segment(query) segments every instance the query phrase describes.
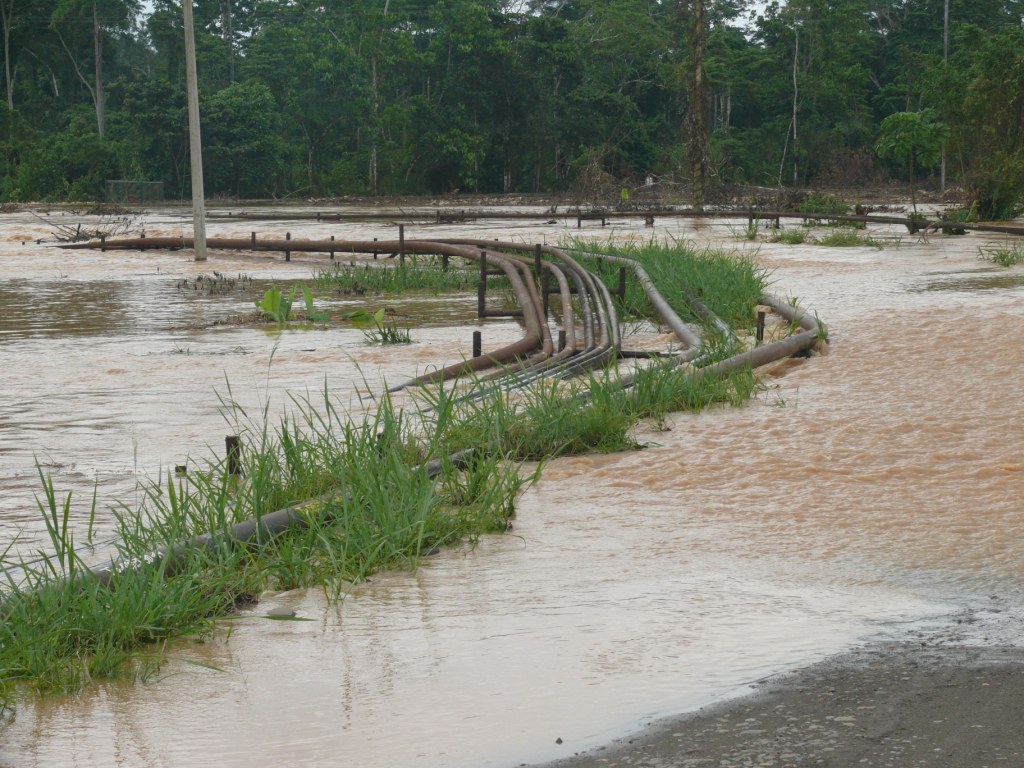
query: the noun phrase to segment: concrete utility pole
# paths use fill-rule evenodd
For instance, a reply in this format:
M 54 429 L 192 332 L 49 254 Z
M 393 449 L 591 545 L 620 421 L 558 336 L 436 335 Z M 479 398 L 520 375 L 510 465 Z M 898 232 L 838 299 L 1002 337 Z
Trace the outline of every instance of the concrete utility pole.
M 183 0 L 186 62 L 187 84 L 187 94 L 193 211 L 194 241 L 194 258 L 197 262 L 206 261 L 205 211 L 198 94 L 192 0 Z

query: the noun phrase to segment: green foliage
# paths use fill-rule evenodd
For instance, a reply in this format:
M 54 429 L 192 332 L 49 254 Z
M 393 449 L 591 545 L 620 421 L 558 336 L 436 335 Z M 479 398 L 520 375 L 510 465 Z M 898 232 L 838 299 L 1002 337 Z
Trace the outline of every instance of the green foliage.
M 384 322 L 386 310 L 382 307 L 371 316 L 374 328 L 363 333 L 368 343 L 384 345 L 401 344 L 408 344 L 412 342 L 411 334 L 408 329 L 398 329 L 396 321 Z
M 789 229 L 780 229 L 773 232 L 770 238 L 770 242 L 775 242 L 793 245 L 797 244 L 801 244 L 806 241 L 808 234 L 807 230 L 803 228 L 791 228 Z
M 1024 263 L 1024 246 L 1017 242 L 1007 242 L 1003 246 L 997 247 L 983 247 L 979 248 L 979 257 L 1005 267 L 1013 266 L 1019 264 Z
M 878 155 L 883 159 L 906 164 L 910 181 L 913 206 L 916 213 L 916 193 L 915 168 L 930 168 L 939 162 L 942 148 L 950 133 L 949 127 L 936 119 L 935 110 L 927 109 L 919 112 L 898 112 L 888 116 L 881 122 L 880 135 L 875 145 Z
M 314 303 L 314 297 L 312 291 L 304 282 L 301 287 L 304 296 L 307 320 L 311 322 L 320 322 L 329 319 L 329 314 L 316 310 Z
M 338 264 L 332 267 L 318 270 L 313 283 L 320 289 L 360 294 L 368 293 L 389 294 L 411 291 L 429 291 L 435 293 L 468 290 L 475 287 L 479 279 L 479 269 L 463 269 L 452 267 L 446 270 L 437 265 L 415 263 L 410 259 L 405 264 L 394 267 L 370 265 L 358 266 Z M 499 281 L 497 277 L 489 279 Z
M 852 206 L 841 198 L 833 195 L 821 193 L 811 193 L 807 197 L 798 207 L 798 211 L 803 213 L 822 214 L 832 214 L 841 215 L 848 214 L 852 211 Z
M 676 5 L 642 0 L 568 0 L 562 3 L 499 4 L 486 0 L 449 0 L 424 4 L 244 2 L 196 4 L 196 35 L 207 190 L 211 195 L 261 197 L 467 191 L 568 193 L 613 205 L 622 186 L 638 190 L 649 172 L 659 183 L 643 194 L 685 199 L 690 182 L 680 127 L 691 110 L 684 89 L 690 60 Z M 894 172 L 909 164 L 898 137 L 915 126 L 881 126 L 885 116 L 931 114 L 926 123 L 951 126 L 947 149 L 949 181 L 968 190 L 985 218 L 1010 216 L 1024 193 L 1024 142 L 1013 94 L 1024 89 L 1024 32 L 1016 4 L 966 4 L 951 13 L 949 59 L 943 62 L 941 15 L 925 4 L 844 2 L 768 3 L 751 22 L 741 18 L 737 4 L 709 5 L 705 60 L 714 180 L 728 183 L 844 187 L 882 182 L 886 167 L 870 155 L 876 137 Z M 6 4 L 11 108 L 0 119 L 0 195 L 9 200 L 96 198 L 108 177 L 163 181 L 168 197 L 189 195 L 180 3 L 169 0 L 0 0 Z M 931 169 L 927 135 L 909 180 Z
M 854 231 L 847 229 L 840 229 L 815 239 L 815 243 L 829 247 L 852 247 L 867 246 L 879 249 L 883 248 L 883 243 L 872 238 L 863 236 Z
M 592 243 L 573 241 L 568 250 L 592 251 L 629 258 L 640 263 L 668 302 L 686 319 L 702 326 L 707 321 L 689 308 L 691 299 L 698 298 L 714 313 L 731 326 L 738 328 L 751 328 L 756 316 L 754 310 L 767 283 L 767 273 L 747 255 L 711 249 L 698 249 L 685 243 L 666 245 L 654 241 L 625 243 L 610 241 L 595 247 Z M 638 316 L 653 316 L 646 295 L 636 280 L 628 279 L 626 297 L 622 307 L 626 313 Z M 619 265 L 599 259 L 587 259 L 587 266 L 610 285 L 617 285 Z
M 267 319 L 271 320 L 280 325 L 285 324 L 292 316 L 291 308 L 295 297 L 295 285 L 292 286 L 287 297 L 275 285 L 265 291 L 263 299 L 254 304 L 263 312 Z

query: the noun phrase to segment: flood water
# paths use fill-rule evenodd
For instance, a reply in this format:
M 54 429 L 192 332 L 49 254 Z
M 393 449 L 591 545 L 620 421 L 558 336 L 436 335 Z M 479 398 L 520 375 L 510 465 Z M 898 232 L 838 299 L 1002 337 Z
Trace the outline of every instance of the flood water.
M 766 373 L 766 390 L 744 408 L 671 416 L 665 432 L 645 424 L 638 436 L 649 448 L 626 454 L 559 459 L 521 500 L 513 532 L 432 557 L 416 572 L 381 573 L 335 606 L 313 591 L 276 595 L 205 644 L 180 643 L 159 679 L 143 685 L 101 684 L 78 696 L 24 703 L 0 732 L 0 766 L 186 765 L 215 760 L 222 765 L 509 766 L 542 761 L 600 745 L 661 715 L 682 712 L 749 689 L 751 682 L 871 639 L 896 636 L 969 609 L 973 642 L 1021 642 L 1024 499 L 1024 397 L 1017 382 L 1024 359 L 1024 267 L 1005 269 L 978 260 L 978 248 L 1003 239 L 978 235 L 913 237 L 879 228 L 886 249 L 760 244 L 756 258 L 771 271 L 776 293 L 795 297 L 828 324 L 831 343 L 824 355 L 779 364 Z M 189 261 L 191 253 L 56 252 L 30 243 L 49 234 L 45 224 L 23 212 L 0 217 L 0 338 L 4 385 L 0 393 L 0 520 L 6 543 L 19 531 L 23 552 L 39 545 L 37 462 L 76 498 L 74 525 L 84 538 L 93 487 L 98 495 L 98 536 L 112 528 L 107 508 L 116 498 L 132 502 L 138 480 L 223 449 L 223 401 L 281 414 L 292 397 L 327 389 L 341 402 L 469 353 L 476 297 L 386 301 L 412 322 L 415 344 L 396 353 L 367 345 L 356 327 L 272 332 L 252 325 L 210 323 L 250 311 L 252 296 L 181 290 L 181 282 L 214 271 L 261 280 L 310 279 L 327 255 L 214 254 L 205 266 Z M 478 235 L 535 242 L 581 234 L 595 238 L 651 236 L 651 230 L 614 220 L 610 227 L 488 223 L 407 228 L 406 238 Z M 247 236 L 250 230 L 318 237 L 394 238 L 390 225 L 212 222 L 210 235 Z M 732 236 L 746 222 L 659 220 L 653 234 L 752 250 Z M 183 219 L 170 210 L 148 216 L 147 234 L 188 234 Z M 513 323 L 483 324 L 485 348 L 517 337 Z M 271 622 L 260 615 L 277 606 L 293 608 L 306 622 Z M 347 307 L 377 309 L 380 298 L 335 297 Z

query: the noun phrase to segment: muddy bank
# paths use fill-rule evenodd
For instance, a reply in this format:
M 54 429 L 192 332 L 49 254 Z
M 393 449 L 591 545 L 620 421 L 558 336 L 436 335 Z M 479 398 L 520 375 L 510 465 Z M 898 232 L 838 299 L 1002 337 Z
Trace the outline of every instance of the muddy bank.
M 838 768 L 928 766 L 932 768 L 978 768 L 985 766 L 1024 764 L 1024 648 L 1013 646 L 982 647 L 948 644 L 936 638 L 874 645 L 845 653 L 804 669 L 757 683 L 753 695 L 703 709 L 694 714 L 653 723 L 645 732 L 621 738 L 607 746 L 548 764 L 545 768 L 689 768 L 698 766 L 772 768 L 827 766 Z

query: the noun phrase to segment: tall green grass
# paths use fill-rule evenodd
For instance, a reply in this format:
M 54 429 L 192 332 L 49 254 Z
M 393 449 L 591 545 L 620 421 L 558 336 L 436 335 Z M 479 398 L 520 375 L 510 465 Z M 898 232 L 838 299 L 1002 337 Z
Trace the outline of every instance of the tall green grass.
M 140 507 L 118 510 L 118 567 L 107 586 L 92 578 L 78 554 L 67 521 L 71 498 L 60 499 L 45 476 L 40 507 L 51 535 L 51 547 L 37 563 L 5 563 L 7 582 L 0 609 L 0 702 L 10 703 L 18 692 L 75 692 L 95 678 L 119 676 L 145 680 L 166 661 L 166 640 L 185 634 L 202 636 L 214 631 L 216 620 L 266 590 L 316 586 L 336 600 L 349 585 L 384 567 L 412 564 L 432 548 L 504 528 L 518 494 L 531 479 L 497 453 L 482 454 L 463 465 L 445 460 L 439 477 L 431 477 L 422 460 L 447 453 L 435 434 L 413 434 L 412 427 L 387 399 L 366 419 L 354 419 L 337 411 L 325 393 L 323 403 L 297 402 L 294 414 L 271 429 L 250 424 L 244 431 L 243 478 L 229 477 L 223 464 L 213 461 L 186 477 L 148 484 Z M 272 538 L 239 543 L 226 534 L 234 523 L 315 498 L 298 509 L 304 523 Z M 186 549 L 183 562 L 152 554 L 208 530 L 218 535 L 208 547 Z
M 830 247 L 855 247 L 866 246 L 881 249 L 885 246 L 883 243 L 871 237 L 859 235 L 857 232 L 846 229 L 840 229 L 823 236 L 816 238 L 814 242 L 820 245 Z
M 348 265 L 338 264 L 330 268 L 318 270 L 313 282 L 317 289 L 356 293 L 387 294 L 411 291 L 424 291 L 438 293 L 470 290 L 475 288 L 479 280 L 479 269 L 472 267 L 458 266 L 453 262 L 448 269 L 443 269 L 438 259 L 425 260 L 421 259 L 415 262 L 410 259 L 405 265 Z
M 505 528 L 519 494 L 538 477 L 544 460 L 561 455 L 624 450 L 639 447 L 633 433 L 639 419 L 680 410 L 696 410 L 717 402 L 742 403 L 759 386 L 749 369 L 721 379 L 695 376 L 668 360 L 648 366 L 626 383 L 613 368 L 573 380 L 541 379 L 523 389 L 503 389 L 477 379 L 469 397 L 463 385 L 437 384 L 420 391 L 425 409 L 398 411 L 386 396 L 367 415 L 339 411 L 326 388 L 314 398 L 296 398 L 288 415 L 272 425 L 265 410 L 250 417 L 228 394 L 224 403 L 243 442 L 241 477 L 228 475 L 225 462 L 210 460 L 186 477 L 170 477 L 144 485 L 141 505 L 117 508 L 119 565 L 107 585 L 92 578 L 76 551 L 70 520 L 71 497 L 61 498 L 44 475 L 39 507 L 50 533 L 50 546 L 36 562 L 0 563 L 21 568 L 17 576 L 9 569 L 0 607 L 0 707 L 29 692 L 73 692 L 101 677 L 149 678 L 168 660 L 174 636 L 212 634 L 219 620 L 269 589 L 317 587 L 333 600 L 374 571 L 397 565 L 410 566 L 435 548 Z M 748 324 L 766 276 L 746 257 L 648 245 L 601 248 L 641 261 L 675 307 L 694 294 L 734 326 Z M 235 523 L 290 507 L 301 523 L 276 536 L 241 542 L 228 535 Z M 633 279 L 624 304 L 639 314 L 647 311 L 646 299 Z M 172 545 L 206 533 L 214 534 L 207 545 L 174 552 Z M 522 461 L 539 461 L 534 473 L 522 474 Z M 437 476 L 427 471 L 428 460 L 441 460 Z M 617 266 L 592 264 L 617 277 Z
M 655 242 L 616 243 L 612 241 L 597 244 L 574 240 L 566 244 L 569 248 L 608 254 L 632 259 L 640 263 L 671 306 L 686 320 L 703 325 L 702 317 L 688 309 L 690 297 L 699 299 L 733 328 L 751 329 L 756 320 L 756 307 L 767 282 L 768 274 L 749 255 L 706 248 L 701 250 L 683 242 L 667 245 Z M 652 312 L 643 289 L 628 270 L 626 296 L 621 305 L 625 313 L 640 316 L 650 316 Z M 610 286 L 617 286 L 619 265 L 602 260 L 587 258 L 585 266 L 600 276 Z
M 1024 263 L 1024 246 L 1016 242 L 1011 244 L 1008 240 L 1004 245 L 992 247 L 979 247 L 979 258 L 986 260 L 1005 267 L 1013 266 L 1017 264 Z

